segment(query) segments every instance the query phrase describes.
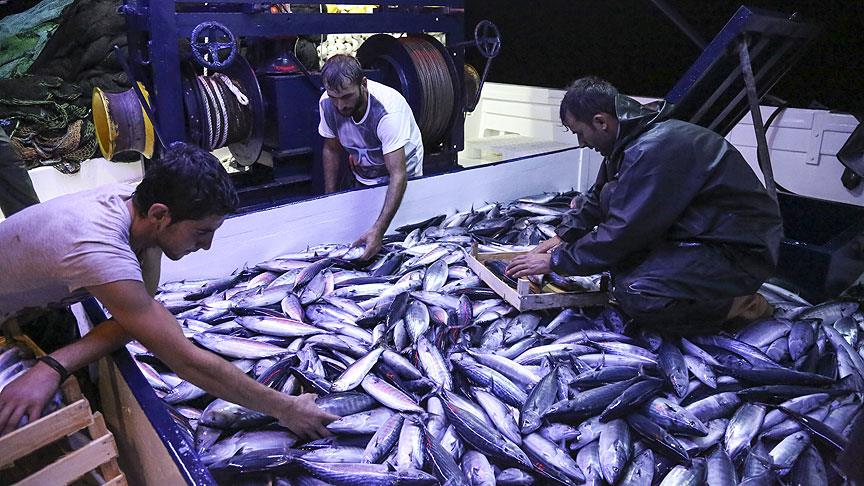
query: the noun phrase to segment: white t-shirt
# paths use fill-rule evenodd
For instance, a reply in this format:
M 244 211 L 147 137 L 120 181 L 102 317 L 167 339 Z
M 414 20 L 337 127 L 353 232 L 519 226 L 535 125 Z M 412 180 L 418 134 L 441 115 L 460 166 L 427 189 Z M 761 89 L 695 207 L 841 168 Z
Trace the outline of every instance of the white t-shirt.
M 130 230 L 132 217 L 126 204 L 135 188 L 127 184 L 114 184 L 99 188 L 63 196 L 26 208 L 0 223 L 0 322 L 24 309 L 70 305 L 89 296 L 85 288 L 123 280 L 145 281 L 141 269 L 157 269 L 161 252 L 148 251 L 138 257 L 130 245 Z
M 410 107 L 404 97 L 397 90 L 368 79 L 367 84 L 369 96 L 366 113 L 360 122 L 355 122 L 353 118 L 342 116 L 330 100 L 326 92 L 319 99 L 320 124 L 318 133 L 325 138 L 337 138 L 342 146 L 348 151 L 352 170 L 358 182 L 367 185 L 386 183 L 390 177 L 384 162 L 384 155 L 404 147 L 406 159 L 407 178 L 422 176 L 423 146 L 421 134 Z

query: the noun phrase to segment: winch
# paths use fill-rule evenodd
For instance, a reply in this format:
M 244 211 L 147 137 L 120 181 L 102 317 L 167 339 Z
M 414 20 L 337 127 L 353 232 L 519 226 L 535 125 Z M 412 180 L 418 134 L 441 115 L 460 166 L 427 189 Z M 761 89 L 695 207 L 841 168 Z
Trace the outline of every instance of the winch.
M 93 99 L 110 100 L 95 107 L 100 142 L 106 159 L 129 149 L 152 157 L 155 135 L 166 145 L 178 140 L 192 143 L 211 151 L 227 146 L 239 170 L 234 176 L 245 209 L 298 199 L 323 192 L 321 157 L 323 141 L 318 134 L 318 101 L 324 89 L 315 61 L 297 59 L 298 37 L 339 33 L 371 34 L 356 52 L 367 77 L 396 89 L 407 99 L 420 128 L 424 144 L 424 175 L 456 170 L 457 153 L 464 147 L 463 116 L 475 107 L 492 60 L 501 48 L 500 31 L 488 20 L 476 26 L 473 40 L 464 40 L 464 1 L 439 1 L 433 6 L 424 1 L 383 1 L 364 9 L 370 13 L 325 13 L 320 2 L 302 1 L 290 5 L 231 0 L 213 2 L 126 0 L 121 8 L 127 23 L 130 74 L 146 88 L 156 130 L 142 130 L 148 116 L 139 109 L 135 93 L 96 93 Z M 481 75 L 464 61 L 465 48 L 476 47 L 487 60 Z

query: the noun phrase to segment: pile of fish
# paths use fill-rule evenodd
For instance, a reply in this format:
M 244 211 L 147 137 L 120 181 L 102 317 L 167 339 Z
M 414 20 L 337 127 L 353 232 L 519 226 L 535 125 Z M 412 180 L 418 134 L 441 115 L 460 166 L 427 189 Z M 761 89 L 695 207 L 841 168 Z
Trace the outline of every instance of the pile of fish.
M 583 484 L 825 484 L 837 480 L 836 455 L 845 448 L 850 425 L 860 412 L 864 377 L 864 352 L 859 334 L 864 318 L 856 301 L 835 301 L 813 306 L 779 287 L 765 285 L 762 293 L 777 307 L 777 316 L 729 334 L 675 337 L 627 327 L 626 319 L 612 307 L 518 313 L 487 287 L 465 264 L 466 248 L 477 241 L 481 251 L 514 251 L 547 238 L 565 210 L 569 195 L 543 195 L 433 219 L 399 229 L 370 264 L 355 260 L 363 251 L 342 245 L 322 245 L 275 258 L 221 279 L 176 282 L 163 285 L 157 298 L 175 314 L 187 338 L 227 359 L 261 383 L 289 394 L 315 392 L 321 408 L 342 418 L 327 426 L 334 436 L 303 443 L 267 416 L 214 397 L 176 376 L 136 342 L 128 348 L 202 460 L 219 481 L 270 484 L 419 484 L 476 485 Z

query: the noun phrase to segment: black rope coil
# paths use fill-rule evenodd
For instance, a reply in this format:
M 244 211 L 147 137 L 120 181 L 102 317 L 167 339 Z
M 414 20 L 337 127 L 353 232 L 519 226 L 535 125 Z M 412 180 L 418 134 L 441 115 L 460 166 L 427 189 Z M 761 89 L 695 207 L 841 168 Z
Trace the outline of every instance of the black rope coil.
M 198 116 L 201 121 L 201 138 L 199 144 L 203 149 L 210 151 L 244 140 L 251 135 L 253 117 L 251 104 L 239 83 L 220 73 L 207 76 L 195 76 L 194 85 L 198 92 L 201 103 Z
M 425 143 L 436 143 L 442 139 L 450 123 L 455 105 L 455 92 L 447 62 L 440 51 L 426 39 L 418 37 L 400 37 L 399 42 L 403 45 L 413 62 L 419 77 L 422 91 L 422 108 L 420 117 L 417 121 Z

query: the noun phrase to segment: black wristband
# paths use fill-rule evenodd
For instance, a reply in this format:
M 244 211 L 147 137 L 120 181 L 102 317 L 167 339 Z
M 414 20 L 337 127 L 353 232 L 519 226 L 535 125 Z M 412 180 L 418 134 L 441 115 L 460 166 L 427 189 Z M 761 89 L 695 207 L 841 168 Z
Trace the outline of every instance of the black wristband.
M 47 356 L 39 357 L 37 361 L 44 363 L 57 372 L 60 378 L 59 384 L 64 383 L 70 374 L 68 370 L 61 364 L 58 361 L 51 357 L 46 355 Z

